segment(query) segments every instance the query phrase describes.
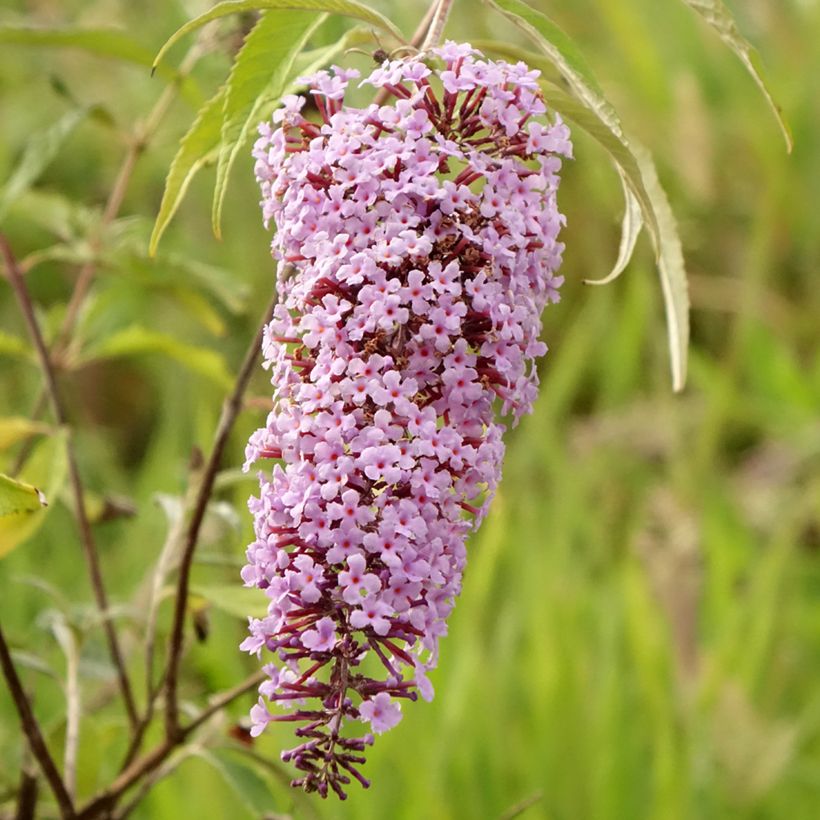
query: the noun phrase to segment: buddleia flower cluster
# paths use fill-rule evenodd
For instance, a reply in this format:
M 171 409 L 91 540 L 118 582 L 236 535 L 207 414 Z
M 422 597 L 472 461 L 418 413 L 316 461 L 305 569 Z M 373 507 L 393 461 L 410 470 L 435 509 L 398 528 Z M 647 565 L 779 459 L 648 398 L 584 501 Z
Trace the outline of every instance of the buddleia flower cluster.
M 272 470 L 260 473 L 260 495 L 250 501 L 256 529 L 241 578 L 267 595 L 268 617 L 253 620 L 242 648 L 265 658 L 267 677 L 251 715 L 256 736 L 272 721 L 294 722 L 298 745 L 281 755 L 301 772 L 293 784 L 326 796 L 331 789 L 343 798 L 352 777 L 369 786 L 361 771 L 366 746 L 401 720 L 403 701 L 433 697 L 429 675 L 463 578 L 466 537 L 480 524 L 500 479 L 505 425 L 530 410 L 537 391 L 536 359 L 547 351 L 540 338 L 542 308 L 558 299 L 562 217 L 555 203 L 562 157 L 572 156 L 568 130 L 557 115 L 548 116 L 535 70 L 485 59 L 471 46 L 449 42 L 425 55 L 385 62 L 360 84 L 382 89 L 389 105 L 345 106 L 345 91 L 359 72 L 338 68 L 306 78 L 309 96 L 288 96 L 254 146 L 265 224 L 275 223 L 272 253 L 278 264 L 278 305 L 264 337 L 263 354 L 274 387 L 273 410 L 247 446 L 247 467 L 259 459 L 274 459 Z

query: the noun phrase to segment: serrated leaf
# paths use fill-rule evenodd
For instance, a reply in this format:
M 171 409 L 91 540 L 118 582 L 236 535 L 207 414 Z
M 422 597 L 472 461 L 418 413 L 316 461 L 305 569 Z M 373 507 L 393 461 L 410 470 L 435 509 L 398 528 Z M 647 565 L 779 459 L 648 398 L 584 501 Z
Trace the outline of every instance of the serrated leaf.
M 0 472 L 0 517 L 20 513 L 30 513 L 46 506 L 48 502 L 44 494 L 34 486 L 12 478 Z
M 40 47 L 56 47 L 75 48 L 100 57 L 113 59 L 148 68 L 153 65 L 153 52 L 123 31 L 109 28 L 64 27 L 56 28 L 36 27 L 25 25 L 0 25 L 0 45 L 20 45 Z M 201 101 L 197 87 L 190 78 L 185 78 L 180 89 L 185 97 L 195 104 Z M 157 69 L 159 76 L 168 81 L 179 80 L 179 73 L 175 70 L 164 66 Z
M 28 140 L 20 161 L 0 194 L 0 221 L 3 218 L 10 204 L 31 186 L 55 158 L 61 146 L 79 124 L 90 113 L 87 108 L 71 109 L 57 121 L 45 130 L 36 133 Z
M 221 611 L 244 620 L 249 616 L 263 619 L 267 614 L 266 597 L 257 588 L 247 588 L 234 583 L 224 585 L 216 585 L 194 586 L 192 591 Z
M 785 140 L 788 153 L 793 149 L 793 140 L 790 128 L 769 89 L 760 61 L 758 53 L 740 32 L 730 10 L 721 0 L 683 0 L 683 2 L 699 14 L 717 33 L 723 41 L 738 57 L 754 80 L 772 111 L 776 119 Z
M 187 133 L 183 136 L 166 178 L 164 192 L 149 243 L 149 255 L 155 255 L 159 241 L 178 208 L 197 172 L 215 156 L 219 145 L 222 121 L 222 113 L 225 96 L 225 89 L 223 85 L 200 109 Z
M 237 13 L 270 10 L 295 10 L 325 12 L 346 16 L 362 20 L 388 32 L 403 44 L 405 40 L 394 24 L 384 16 L 356 0 L 226 0 L 186 23 L 169 38 L 155 57 L 154 66 L 158 65 L 168 50 L 185 35 L 214 20 Z
M 221 217 L 229 176 L 234 163 L 256 121 L 252 117 L 256 101 L 266 90 L 276 96 L 282 96 L 296 57 L 301 52 L 310 36 L 327 18 L 326 14 L 311 17 L 297 11 L 268 11 L 263 14 L 248 35 L 234 62 L 227 80 L 213 202 L 212 217 L 213 232 L 217 237 L 221 237 Z
M 21 474 L 21 480 L 36 487 L 41 487 L 46 497 L 52 499 L 58 498 L 67 477 L 66 432 L 61 430 L 36 445 Z M 41 507 L 30 512 L 18 512 L 0 517 L 0 558 L 34 535 L 41 526 L 52 507 Z
M 633 255 L 638 238 L 643 225 L 643 218 L 640 204 L 634 195 L 623 173 L 619 168 L 619 175 L 621 179 L 624 197 L 625 208 L 622 222 L 621 239 L 618 257 L 612 271 L 605 277 L 601 279 L 585 279 L 584 284 L 601 285 L 610 283 L 619 277 L 628 265 Z
M 288 85 L 285 89 L 278 89 L 274 83 L 269 84 L 257 98 L 243 128 L 243 134 L 250 134 L 260 122 L 267 120 L 279 105 L 282 97 L 287 94 L 297 92 L 305 86 L 295 81 L 302 76 L 308 76 L 331 64 L 337 57 L 351 47 L 372 42 L 372 32 L 364 27 L 355 27 L 346 31 L 342 38 L 328 46 L 299 53 L 294 61 Z
M 224 389 L 230 389 L 233 380 L 224 358 L 216 351 L 184 343 L 170 335 L 138 325 L 133 325 L 115 333 L 83 351 L 75 365 L 82 366 L 96 361 L 114 358 L 158 354 L 166 356 L 178 362 L 190 370 L 206 377 Z
M 47 424 L 24 417 L 13 416 L 0 418 L 0 451 L 34 435 L 48 434 L 51 428 Z

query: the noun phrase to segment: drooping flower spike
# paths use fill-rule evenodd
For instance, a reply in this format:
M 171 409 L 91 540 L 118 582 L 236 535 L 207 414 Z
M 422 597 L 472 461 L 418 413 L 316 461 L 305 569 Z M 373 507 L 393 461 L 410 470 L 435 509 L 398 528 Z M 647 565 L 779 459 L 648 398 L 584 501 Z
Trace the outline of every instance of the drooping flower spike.
M 542 308 L 556 299 L 563 245 L 556 239 L 563 221 L 555 203 L 562 157 L 572 156 L 568 130 L 557 115 L 548 120 L 535 70 L 486 59 L 469 46 L 450 42 L 432 52 L 435 69 L 421 57 L 386 62 L 362 82 L 391 93 L 390 106 L 345 107 L 345 88 L 359 73 L 337 68 L 306 79 L 318 118 L 306 117 L 306 97 L 288 96 L 271 125 L 262 125 L 254 151 L 265 221 L 277 227 L 271 250 L 279 263 L 279 303 L 262 347 L 274 388 L 274 404 L 266 425 L 250 438 L 246 468 L 261 458 L 280 460 L 270 472 L 260 473 L 261 494 L 250 502 L 256 530 L 242 575 L 246 585 L 260 587 L 268 598 L 268 617 L 250 622 L 250 634 L 241 647 L 270 661 L 252 718 L 255 736 L 271 721 L 293 721 L 300 744 L 282 755 L 302 772 L 293 785 L 341 796 L 352 777 L 368 785 L 360 770 L 373 735 L 356 731 L 360 721 L 379 734 L 400 722 L 402 701 L 433 697 L 427 673 L 436 665 L 439 641 L 460 588 L 466 558 L 465 539 L 484 517 L 501 475 L 504 419 L 515 421 L 531 409 L 538 383 L 535 360 L 547 351 L 540 338 Z

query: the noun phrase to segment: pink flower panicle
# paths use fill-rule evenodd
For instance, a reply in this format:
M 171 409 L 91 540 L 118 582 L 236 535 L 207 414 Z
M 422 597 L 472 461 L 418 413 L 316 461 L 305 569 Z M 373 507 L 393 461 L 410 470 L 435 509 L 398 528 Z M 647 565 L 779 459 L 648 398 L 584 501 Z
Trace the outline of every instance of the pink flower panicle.
M 248 443 L 246 468 L 261 457 L 280 460 L 270 473 L 260 473 L 261 495 L 251 499 L 256 539 L 248 548 L 243 580 L 266 591 L 269 616 L 251 620 L 243 650 L 274 655 L 252 714 L 254 736 L 272 721 L 293 721 L 301 744 L 281 755 L 303 773 L 293 784 L 342 797 L 351 777 L 369 785 L 359 770 L 372 734 L 349 738 L 342 729 L 359 720 L 379 734 L 401 721 L 401 700 L 434 695 L 426 673 L 437 664 L 438 642 L 461 586 L 466 538 L 484 517 L 501 475 L 503 418 L 516 422 L 532 405 L 539 384 L 534 360 L 547 351 L 540 338 L 542 308 L 558 298 L 562 218 L 555 202 L 562 156 L 572 156 L 568 130 L 557 115 L 549 122 L 536 76 L 525 65 L 486 61 L 471 46 L 448 43 L 432 52 L 445 67 L 432 70 L 422 57 L 385 62 L 363 82 L 391 93 L 392 105 L 344 106 L 345 87 L 359 73 L 335 68 L 306 79 L 320 122 L 304 117 L 305 97 L 289 96 L 274 117 L 275 127 L 263 124 L 254 151 L 265 221 L 277 225 L 271 253 L 279 262 L 278 305 L 262 346 L 275 390 L 273 411 Z M 270 702 L 286 710 L 274 715 Z

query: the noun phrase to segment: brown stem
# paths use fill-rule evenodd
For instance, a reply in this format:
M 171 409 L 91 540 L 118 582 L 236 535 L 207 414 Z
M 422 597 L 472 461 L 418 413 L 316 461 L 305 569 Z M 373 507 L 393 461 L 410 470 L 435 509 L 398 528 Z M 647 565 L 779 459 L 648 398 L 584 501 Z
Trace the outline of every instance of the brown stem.
M 108 601 L 93 533 L 84 502 L 84 490 L 79 472 L 72 439 L 70 434 L 66 444 L 69 479 L 75 507 L 75 512 L 81 541 L 97 606 L 102 616 L 102 622 L 111 658 L 116 670 L 119 685 L 131 725 L 137 725 L 137 713 L 134 699 L 121 651 L 117 634 L 109 614 Z M 67 416 L 47 348 L 23 277 L 13 253 L 4 235 L 0 233 L 0 253 L 3 257 L 10 281 L 14 290 L 38 356 L 46 387 L 57 425 L 66 426 Z
M 36 771 L 31 766 L 30 762 L 26 761 L 21 768 L 21 777 L 18 791 L 15 815 L 15 820 L 34 820 L 36 813 L 36 809 L 38 794 L 38 781 Z
M 188 725 L 178 728 L 173 739 L 167 738 L 144 756 L 134 761 L 103 791 L 89 801 L 78 813 L 77 820 L 91 820 L 104 812 L 109 812 L 121 797 L 128 789 L 162 764 L 175 748 L 183 744 L 187 738 L 207 720 L 239 697 L 258 686 L 264 678 L 264 672 L 257 672 L 235 687 L 215 697 L 207 707 Z
M 276 294 L 265 312 L 256 334 L 247 350 L 232 392 L 224 404 L 215 435 L 212 450 L 204 469 L 192 515 L 187 530 L 180 563 L 165 677 L 165 723 L 167 739 L 173 740 L 179 731 L 177 694 L 179 666 L 182 654 L 184 626 L 188 600 L 190 573 L 201 527 L 212 491 L 217 471 L 231 431 L 242 406 L 242 398 L 252 375 L 263 338 L 264 329 L 270 320 L 277 299 Z
M 57 801 L 62 818 L 75 818 L 76 815 L 72 801 L 60 774 L 48 749 L 30 703 L 15 667 L 1 627 L 0 630 L 0 664 L 29 745 Z

